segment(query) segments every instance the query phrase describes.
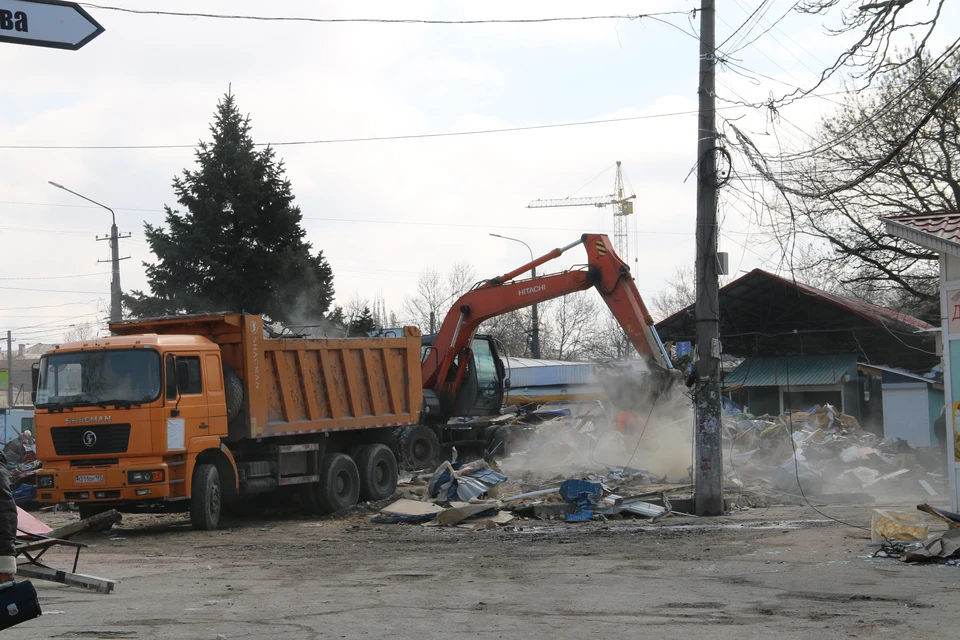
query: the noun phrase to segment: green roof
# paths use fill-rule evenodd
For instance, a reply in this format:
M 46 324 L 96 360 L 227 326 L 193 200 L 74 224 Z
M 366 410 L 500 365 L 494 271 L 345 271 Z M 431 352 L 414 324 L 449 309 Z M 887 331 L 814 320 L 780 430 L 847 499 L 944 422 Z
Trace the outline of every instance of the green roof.
M 836 385 L 846 375 L 857 376 L 857 355 L 831 355 L 827 356 L 803 356 L 747 358 L 723 380 L 724 388 L 745 386 L 750 387 Z

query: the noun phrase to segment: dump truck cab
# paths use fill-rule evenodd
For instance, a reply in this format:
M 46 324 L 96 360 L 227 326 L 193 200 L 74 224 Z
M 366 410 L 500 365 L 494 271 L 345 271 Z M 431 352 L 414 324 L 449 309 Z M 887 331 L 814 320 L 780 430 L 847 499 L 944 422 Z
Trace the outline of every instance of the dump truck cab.
M 38 477 L 38 493 L 44 502 L 75 502 L 87 516 L 95 514 L 102 503 L 186 500 L 189 496 L 189 481 L 197 452 L 220 446 L 220 437 L 227 435 L 227 412 L 219 346 L 204 336 L 147 334 L 132 336 L 117 336 L 61 345 L 43 356 L 37 369 L 34 400 L 38 419 L 37 447 L 44 452 L 44 469 Z M 165 429 L 153 428 L 164 423 Z

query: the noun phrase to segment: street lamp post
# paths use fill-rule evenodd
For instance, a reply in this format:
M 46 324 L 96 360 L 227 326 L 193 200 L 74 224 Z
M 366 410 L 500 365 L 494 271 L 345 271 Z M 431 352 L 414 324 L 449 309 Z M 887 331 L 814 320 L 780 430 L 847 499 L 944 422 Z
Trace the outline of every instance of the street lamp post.
M 532 325 L 531 353 L 533 358 L 540 359 L 540 354 L 538 308 L 538 304 L 532 304 Z M 524 245 L 530 253 L 531 263 L 534 258 L 532 250 L 526 242 L 515 238 L 509 237 L 494 233 L 490 233 L 491 236 L 517 242 Z M 531 276 L 536 279 L 536 267 L 531 268 Z
M 120 278 L 119 237 L 114 210 L 102 204 L 52 181 L 48 181 L 50 185 L 65 191 L 109 211 L 112 217 L 111 233 L 110 237 L 112 270 L 111 293 L 111 306 L 110 319 L 112 323 L 122 320 L 121 291 Z

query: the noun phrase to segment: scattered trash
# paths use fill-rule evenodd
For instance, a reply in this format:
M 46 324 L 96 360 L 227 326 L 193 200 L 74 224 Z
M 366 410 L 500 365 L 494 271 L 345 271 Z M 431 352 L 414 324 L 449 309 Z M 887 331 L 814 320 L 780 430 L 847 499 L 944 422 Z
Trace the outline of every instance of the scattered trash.
M 928 520 L 920 514 L 883 509 L 873 509 L 871 532 L 871 538 L 874 542 L 893 541 L 901 542 L 908 541 L 923 541 L 928 538 L 930 525 Z
M 507 480 L 506 476 L 490 468 L 490 464 L 483 460 L 479 460 L 468 463 L 456 463 L 446 462 L 439 467 L 427 485 L 427 497 L 431 499 L 437 499 L 442 502 L 459 501 L 467 502 L 488 493 L 493 487 Z
M 566 502 L 576 505 L 576 510 L 572 513 L 566 513 L 566 520 L 572 522 L 589 520 L 593 518 L 594 512 L 594 506 L 603 497 L 603 484 L 574 479 L 567 479 L 560 485 L 559 492 Z
M 946 522 L 952 527 L 960 527 L 960 514 L 958 514 L 937 508 L 925 503 L 917 506 L 918 510 L 925 512 Z
M 430 503 L 405 499 L 400 499 L 381 510 L 382 516 L 372 521 L 376 523 L 387 524 L 406 523 L 425 522 L 433 519 L 444 510 L 441 506 Z
M 904 552 L 900 559 L 905 562 L 924 562 L 946 560 L 960 555 L 960 528 L 953 528 L 925 542 L 921 548 Z

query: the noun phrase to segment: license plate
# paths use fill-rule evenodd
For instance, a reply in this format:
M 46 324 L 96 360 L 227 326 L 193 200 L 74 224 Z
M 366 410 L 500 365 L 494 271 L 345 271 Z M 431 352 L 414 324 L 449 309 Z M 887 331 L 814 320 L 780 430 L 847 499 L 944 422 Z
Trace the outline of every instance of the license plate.
M 92 475 L 77 475 L 75 479 L 76 483 L 80 484 L 85 483 L 104 483 L 104 474 L 94 474 Z

